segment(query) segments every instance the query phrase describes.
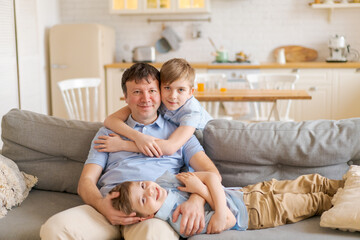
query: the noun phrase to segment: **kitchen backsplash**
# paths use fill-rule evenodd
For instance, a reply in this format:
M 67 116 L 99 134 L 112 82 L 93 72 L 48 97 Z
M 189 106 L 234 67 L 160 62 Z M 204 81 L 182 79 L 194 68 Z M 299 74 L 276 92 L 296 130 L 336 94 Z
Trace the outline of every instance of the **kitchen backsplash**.
M 211 17 L 211 22 L 165 22 L 165 26 L 170 26 L 179 35 L 182 40 L 180 49 L 163 54 L 156 53 L 156 61 L 162 62 L 174 57 L 182 57 L 191 62 L 207 62 L 215 59 L 210 53 L 215 51 L 208 39 L 210 36 L 218 47 L 222 46 L 229 51 L 229 59 L 234 61 L 236 52 L 242 51 L 250 55 L 252 59 L 261 62 L 275 61 L 272 53 L 273 49 L 282 45 L 300 45 L 315 49 L 320 53 L 317 61 L 323 61 L 329 56 L 328 40 L 331 35 L 337 34 L 344 35 L 351 47 L 360 51 L 360 8 L 346 9 L 337 9 L 333 12 L 332 21 L 328 23 L 328 11 L 324 9 L 312 9 L 308 4 L 309 0 L 211 0 L 211 15 L 140 15 L 122 16 L 109 13 L 109 0 L 60 0 L 61 18 L 61 23 L 98 23 L 114 27 L 116 31 L 116 61 L 131 61 L 133 47 L 152 45 L 160 38 L 163 24 L 159 22 L 148 23 L 147 19 L 172 18 L 204 18 Z M 201 38 L 191 38 L 194 27 L 201 30 Z

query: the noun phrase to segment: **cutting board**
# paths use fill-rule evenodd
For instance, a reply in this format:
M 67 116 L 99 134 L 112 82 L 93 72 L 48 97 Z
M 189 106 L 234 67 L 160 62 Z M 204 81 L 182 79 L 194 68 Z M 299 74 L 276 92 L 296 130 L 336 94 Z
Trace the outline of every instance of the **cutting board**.
M 295 45 L 290 45 L 286 46 L 282 46 L 275 49 L 274 52 L 275 60 L 277 56 L 279 49 L 283 48 L 285 51 L 285 56 L 286 62 L 303 62 L 312 61 L 316 59 L 318 55 L 317 51 L 313 49 Z

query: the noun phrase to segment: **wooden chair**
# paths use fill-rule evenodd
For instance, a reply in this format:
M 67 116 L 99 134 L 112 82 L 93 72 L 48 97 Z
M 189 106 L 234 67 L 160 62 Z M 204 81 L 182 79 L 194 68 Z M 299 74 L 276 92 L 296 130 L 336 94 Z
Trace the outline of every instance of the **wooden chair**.
M 246 79 L 249 84 L 250 89 L 295 89 L 295 84 L 299 78 L 299 74 L 247 74 Z M 293 121 L 289 118 L 289 114 L 291 105 L 291 100 L 285 100 L 281 101 L 278 101 L 276 107 L 273 103 L 261 102 L 263 103 L 256 102 L 252 102 L 255 114 L 255 119 L 250 119 L 257 121 L 267 121 L 274 120 L 273 115 L 274 108 L 279 111 L 280 119 L 282 121 Z
M 98 89 L 102 79 L 96 78 L 75 78 L 61 81 L 57 83 L 61 91 L 69 118 L 78 120 L 87 121 L 99 121 L 99 113 L 98 108 L 99 98 Z

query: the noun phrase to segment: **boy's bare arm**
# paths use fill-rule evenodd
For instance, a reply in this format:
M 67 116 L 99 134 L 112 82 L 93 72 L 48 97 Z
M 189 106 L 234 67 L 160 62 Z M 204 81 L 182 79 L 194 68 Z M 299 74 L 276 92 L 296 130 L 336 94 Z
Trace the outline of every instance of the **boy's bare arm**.
M 107 148 L 103 148 L 104 151 L 116 151 L 127 151 L 141 152 L 149 156 L 155 156 L 159 157 L 163 155 L 161 149 L 155 141 L 157 138 L 139 132 L 128 126 L 125 122 L 131 113 L 130 107 L 126 106 L 116 112 L 107 117 L 104 122 L 104 126 L 119 134 L 128 138 L 134 141 L 137 147 L 136 151 L 132 148 L 130 149 L 116 148 L 117 145 L 112 144 L 112 142 L 106 142 L 111 147 Z
M 235 225 L 236 221 L 235 217 L 227 206 L 226 203 L 226 199 L 224 191 L 220 181 L 218 177 L 215 173 L 207 172 L 196 172 L 192 173 L 181 173 L 177 175 L 177 178 L 185 184 L 185 187 L 179 187 L 180 190 L 184 191 L 198 194 L 206 200 L 215 212 L 209 223 L 207 233 L 218 233 L 222 231 L 230 228 Z
M 176 129 L 167 140 L 158 139 L 154 137 L 141 133 L 133 129 L 123 122 L 127 119 L 131 112 L 128 106 L 126 106 L 121 109 L 107 117 L 104 122 L 104 126 L 112 130 L 117 133 L 126 137 L 134 141 L 137 147 L 136 152 L 141 152 L 148 156 L 155 156 L 159 157 L 162 155 L 172 155 L 182 147 L 191 137 L 196 129 L 190 126 L 181 126 Z M 102 151 L 124 151 L 122 150 L 130 151 L 134 151 L 134 148 L 128 149 L 122 149 L 123 145 L 117 148 L 116 141 L 109 142 L 110 140 L 106 143 L 109 147 L 102 146 Z M 106 139 L 102 138 L 106 141 L 100 142 L 102 143 L 106 142 L 107 138 Z
M 167 140 L 164 140 L 160 139 L 156 141 L 157 143 L 161 149 L 163 154 L 166 155 L 171 155 L 173 154 L 181 148 L 191 137 L 194 133 L 196 129 L 196 128 L 189 126 L 179 126 L 170 136 Z

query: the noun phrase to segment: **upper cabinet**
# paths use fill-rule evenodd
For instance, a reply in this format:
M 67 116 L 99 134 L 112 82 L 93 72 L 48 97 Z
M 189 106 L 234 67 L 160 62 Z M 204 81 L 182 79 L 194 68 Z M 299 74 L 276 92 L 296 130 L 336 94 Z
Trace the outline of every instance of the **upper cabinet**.
M 210 13 L 210 0 L 110 0 L 110 12 L 116 14 L 143 14 L 176 13 Z

